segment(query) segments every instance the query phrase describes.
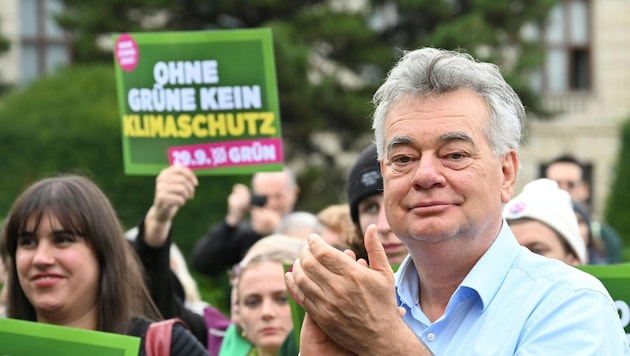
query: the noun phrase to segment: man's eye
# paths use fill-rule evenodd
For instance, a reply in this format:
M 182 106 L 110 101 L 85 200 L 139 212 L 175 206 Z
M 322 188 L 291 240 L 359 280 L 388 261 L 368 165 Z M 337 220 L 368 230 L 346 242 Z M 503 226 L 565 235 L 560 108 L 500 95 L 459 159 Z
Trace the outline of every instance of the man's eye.
M 469 154 L 461 152 L 455 152 L 449 153 L 443 155 L 441 160 L 444 166 L 453 169 L 457 170 L 465 168 L 472 164 L 474 160 Z
M 394 162 L 399 163 L 407 163 L 411 161 L 411 158 L 406 156 L 401 156 L 403 157 L 397 157 L 393 159 Z

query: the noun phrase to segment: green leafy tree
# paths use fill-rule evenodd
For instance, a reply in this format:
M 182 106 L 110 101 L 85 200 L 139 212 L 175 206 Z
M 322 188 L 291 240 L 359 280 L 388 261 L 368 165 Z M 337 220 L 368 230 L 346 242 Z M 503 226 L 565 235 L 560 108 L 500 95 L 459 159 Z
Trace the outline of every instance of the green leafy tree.
M 76 59 L 83 62 L 100 61 L 112 62 L 111 54 L 98 46 L 95 38 L 114 32 L 196 30 L 260 27 L 269 27 L 273 29 L 283 133 L 288 161 L 307 161 L 308 173 L 299 177 L 303 192 L 300 207 L 309 210 L 316 210 L 332 202 L 343 200 L 344 171 L 335 164 L 335 156 L 321 149 L 311 136 L 314 132 L 329 130 L 339 137 L 343 149 L 361 149 L 367 140 L 356 139 L 368 136 L 370 131 L 371 95 L 402 50 L 426 45 L 454 49 L 464 49 L 480 59 L 500 64 L 507 79 L 515 88 L 529 109 L 545 115 L 538 102 L 538 96 L 529 89 L 527 75 L 539 66 L 542 58 L 539 42 L 525 39 L 520 35 L 525 24 L 539 24 L 556 0 L 416 0 L 397 1 L 371 0 L 363 8 L 351 8 L 351 2 L 304 0 L 289 1 L 269 0 L 219 0 L 210 2 L 187 0 L 118 0 L 89 2 L 78 0 L 63 0 L 69 10 L 59 18 L 60 24 L 74 35 Z
M 61 28 L 69 31 L 73 37 L 73 60 L 79 63 L 91 63 L 95 62 L 112 63 L 112 53 L 101 45 L 99 39 L 107 38 L 113 32 L 133 32 L 144 31 L 153 29 L 158 30 L 164 29 L 163 24 L 157 20 L 167 2 L 158 0 L 98 0 L 94 1 L 62 0 L 66 10 L 55 18 Z M 151 25 L 150 18 L 156 18 L 155 25 Z
M 528 76 L 540 66 L 542 59 L 541 38 L 524 38 L 523 33 L 524 25 L 542 26 L 548 12 L 558 0 L 539 0 L 533 1 L 521 0 L 408 0 L 397 2 L 398 7 L 396 23 L 383 29 L 381 36 L 384 41 L 400 48 L 415 48 L 421 46 L 431 46 L 450 49 L 464 49 L 480 60 L 492 62 L 500 65 L 506 78 L 519 94 L 529 110 L 541 115 L 547 114 L 540 106 L 537 94 L 530 89 L 528 83 Z M 372 2 L 384 7 L 389 1 L 379 0 Z
M 606 207 L 605 212 L 606 221 L 615 228 L 623 240 L 625 246 L 630 246 L 630 219 L 627 218 L 630 216 L 630 206 L 627 201 L 630 201 L 630 186 L 628 183 L 630 176 L 630 118 L 628 118 L 621 127 L 620 147 L 617 158 L 614 177 Z M 630 254 L 624 254 L 624 260 L 630 260 Z
M 346 147 L 360 136 L 369 132 L 369 100 L 376 83 L 371 83 L 355 90 L 336 79 L 337 71 L 343 69 L 356 74 L 364 66 L 370 65 L 373 58 L 380 58 L 382 67 L 390 59 L 389 49 L 374 36 L 367 23 L 365 13 L 334 11 L 322 1 L 298 1 L 292 2 L 270 1 L 232 1 L 198 2 L 176 1 L 166 6 L 163 1 L 116 1 L 96 3 L 72 0 L 65 0 L 68 11 L 58 18 L 61 25 L 74 35 L 76 59 L 80 62 L 112 62 L 112 55 L 97 46 L 96 37 L 115 32 L 127 32 L 153 30 L 156 23 L 162 23 L 160 30 L 200 30 L 267 26 L 273 29 L 279 88 L 280 107 L 287 160 L 298 159 L 308 161 L 315 157 L 326 164 L 310 169 L 310 173 L 300 177 L 303 194 L 299 204 L 301 209 L 314 211 L 326 205 L 343 199 L 341 193 L 345 176 L 344 170 L 335 166 L 333 155 L 318 152 L 317 143 L 309 139 L 312 133 L 326 129 L 338 132 Z M 351 58 L 351 66 L 337 65 L 316 83 L 309 80 L 309 74 L 320 71 L 310 65 L 318 43 L 322 44 L 325 59 Z M 168 14 L 159 22 L 160 14 Z

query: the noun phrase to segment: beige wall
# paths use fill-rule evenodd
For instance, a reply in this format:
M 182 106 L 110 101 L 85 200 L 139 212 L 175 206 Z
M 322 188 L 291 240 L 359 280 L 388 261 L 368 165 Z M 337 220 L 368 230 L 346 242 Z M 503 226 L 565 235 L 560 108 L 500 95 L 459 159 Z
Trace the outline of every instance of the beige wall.
M 529 180 L 537 178 L 539 165 L 563 153 L 573 153 L 579 159 L 593 163 L 594 191 L 594 209 L 597 214 L 602 214 L 613 176 L 616 157 L 619 146 L 619 124 L 630 115 L 630 0 L 594 0 L 592 14 L 593 28 L 592 32 L 593 76 L 594 90 L 590 93 L 547 96 L 542 99 L 548 108 L 565 112 L 551 121 L 543 121 L 533 118 L 529 119 L 527 136 L 522 148 L 522 168 L 518 190 Z
M 18 35 L 19 27 L 18 0 L 2 0 L 2 4 L 0 6 L 0 33 L 11 42 L 11 49 L 0 57 L 0 76 L 3 82 L 15 83 L 19 78 L 19 69 L 18 65 L 19 51 L 19 39 Z

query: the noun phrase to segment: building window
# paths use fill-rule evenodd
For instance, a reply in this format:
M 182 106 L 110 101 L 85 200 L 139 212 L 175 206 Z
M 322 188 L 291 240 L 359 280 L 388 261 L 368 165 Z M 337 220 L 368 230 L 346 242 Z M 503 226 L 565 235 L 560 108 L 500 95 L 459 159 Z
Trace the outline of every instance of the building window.
M 591 25 L 590 13 L 591 7 L 589 0 L 561 0 L 552 8 L 542 30 L 542 39 L 545 49 L 545 58 L 542 70 L 532 81 L 535 88 L 542 92 L 555 93 L 561 93 L 590 90 L 592 86 Z
M 51 73 L 57 68 L 70 62 L 70 54 L 68 41 L 62 29 L 56 24 L 54 16 L 63 10 L 63 6 L 60 0 L 19 0 L 21 41 L 20 48 L 20 83 L 25 84 L 39 76 Z

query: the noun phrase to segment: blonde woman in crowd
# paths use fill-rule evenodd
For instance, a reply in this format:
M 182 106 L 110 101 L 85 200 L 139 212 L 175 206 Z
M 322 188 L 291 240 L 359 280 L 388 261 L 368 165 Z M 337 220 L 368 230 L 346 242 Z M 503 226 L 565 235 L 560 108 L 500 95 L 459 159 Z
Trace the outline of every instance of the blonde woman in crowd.
M 234 285 L 236 290 L 238 322 L 240 322 L 241 336 L 247 339 L 252 345 L 246 355 L 268 356 L 277 355 L 293 326 L 286 285 L 284 279 L 284 265 L 289 265 L 294 262 L 302 248 L 306 245 L 306 241 L 290 236 L 274 234 L 260 240 L 252 246 L 239 265 L 239 272 Z M 221 355 L 228 354 L 226 349 L 222 349 Z

